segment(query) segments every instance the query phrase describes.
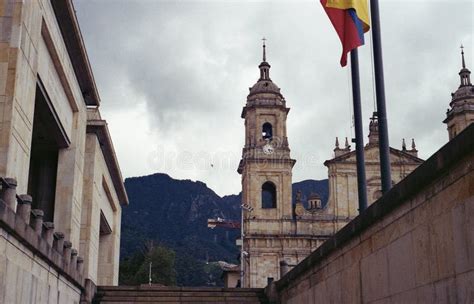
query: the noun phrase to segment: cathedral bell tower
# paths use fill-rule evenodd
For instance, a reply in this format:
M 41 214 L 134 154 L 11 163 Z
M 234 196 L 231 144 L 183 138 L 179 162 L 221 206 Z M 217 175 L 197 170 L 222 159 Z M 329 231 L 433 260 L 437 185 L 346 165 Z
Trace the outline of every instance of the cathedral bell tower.
M 266 60 L 266 47 L 264 41 L 263 48 L 263 61 L 259 64 L 260 78 L 250 89 L 245 106 L 240 116 L 245 120 L 245 143 L 238 171 L 242 176 L 242 204 L 251 207 L 243 210 L 243 251 L 242 260 L 244 277 L 242 287 L 265 287 L 271 279 L 277 280 L 280 276 L 280 262 L 284 258 L 282 250 L 283 243 L 278 245 L 274 242 L 285 235 L 290 235 L 293 228 L 292 185 L 292 169 L 296 161 L 291 159 L 287 136 L 286 120 L 290 109 L 286 107 L 286 102 L 277 85 L 271 81 L 269 71 L 271 66 Z
M 460 85 L 456 92 L 452 93 L 452 99 L 450 103 L 450 109 L 447 110 L 446 114 L 446 118 L 443 122 L 447 124 L 448 131 L 450 140 L 458 134 L 474 121 L 474 87 L 471 81 L 470 76 L 471 72 L 466 66 L 463 46 L 461 46 L 461 55 L 462 67 L 459 73 L 460 79 Z

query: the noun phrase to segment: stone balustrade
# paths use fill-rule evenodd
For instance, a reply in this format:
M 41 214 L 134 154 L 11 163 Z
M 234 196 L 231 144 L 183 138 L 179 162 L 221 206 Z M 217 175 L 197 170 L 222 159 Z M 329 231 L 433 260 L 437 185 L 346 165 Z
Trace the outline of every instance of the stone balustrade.
M 0 227 L 7 231 L 26 247 L 41 258 L 78 288 L 85 290 L 88 283 L 83 276 L 83 268 L 84 259 L 78 255 L 78 251 L 72 247 L 72 242 L 65 240 L 65 233 L 54 231 L 54 223 L 43 221 L 44 212 L 40 209 L 32 209 L 33 198 L 29 195 L 23 194 L 17 195 L 16 191 L 17 183 L 14 178 L 0 178 L 1 189 L 0 192 Z
M 43 224 L 43 219 L 44 213 L 42 210 L 38 209 L 33 209 L 31 212 L 31 216 L 30 223 L 31 221 L 31 226 L 37 234 L 41 235 Z

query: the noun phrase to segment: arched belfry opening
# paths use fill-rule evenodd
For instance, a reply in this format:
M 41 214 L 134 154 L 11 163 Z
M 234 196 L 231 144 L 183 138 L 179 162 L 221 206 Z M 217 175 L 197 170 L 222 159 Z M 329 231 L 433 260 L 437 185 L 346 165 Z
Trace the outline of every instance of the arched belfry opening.
M 271 124 L 267 122 L 265 122 L 262 127 L 262 135 L 263 139 L 272 139 L 273 133 L 273 129 Z
M 276 208 L 276 198 L 277 200 L 276 191 L 276 186 L 271 182 L 265 182 L 262 186 L 262 208 L 266 209 L 275 208 Z

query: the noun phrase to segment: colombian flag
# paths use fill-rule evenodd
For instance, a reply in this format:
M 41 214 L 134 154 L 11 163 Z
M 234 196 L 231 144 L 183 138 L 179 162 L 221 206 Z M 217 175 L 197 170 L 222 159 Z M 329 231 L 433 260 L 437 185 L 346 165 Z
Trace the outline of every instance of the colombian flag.
M 343 67 L 347 65 L 347 53 L 356 48 L 364 44 L 364 33 L 370 29 L 370 25 L 367 0 L 320 0 L 322 5 L 333 25 L 341 41 L 343 48 L 343 50 L 340 62 Z

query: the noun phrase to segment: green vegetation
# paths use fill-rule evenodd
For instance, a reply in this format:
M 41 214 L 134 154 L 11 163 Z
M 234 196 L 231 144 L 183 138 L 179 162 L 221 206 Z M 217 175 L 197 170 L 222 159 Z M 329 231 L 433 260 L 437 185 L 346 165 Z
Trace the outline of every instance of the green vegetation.
M 176 285 L 175 255 L 174 251 L 164 246 L 154 246 L 152 242 L 148 242 L 142 251 L 137 252 L 129 257 L 121 261 L 120 266 L 120 273 L 119 280 L 121 285 L 137 285 L 149 283 L 150 264 L 151 262 L 151 276 L 153 284 L 161 284 L 169 286 Z
M 119 285 L 132 285 L 149 284 L 150 262 L 151 264 L 152 284 L 160 284 L 168 286 L 223 286 L 222 271 L 217 263 L 208 263 L 198 260 L 192 255 L 181 251 L 178 255 L 174 250 L 162 245 L 154 246 L 152 241 L 147 241 L 141 250 L 122 260 L 120 266 Z

